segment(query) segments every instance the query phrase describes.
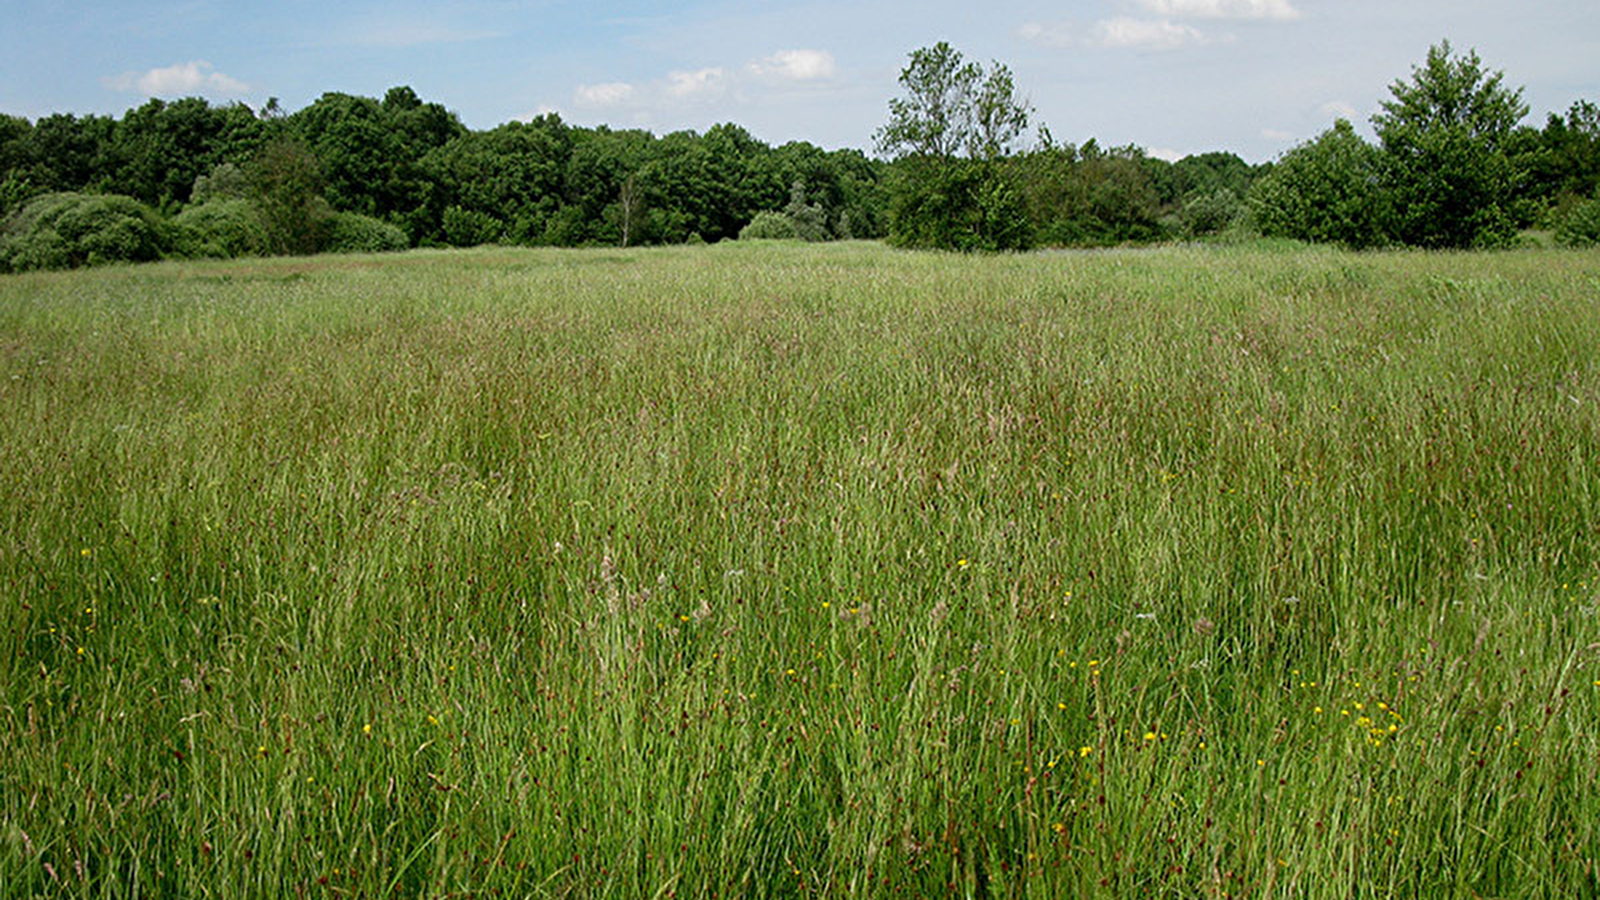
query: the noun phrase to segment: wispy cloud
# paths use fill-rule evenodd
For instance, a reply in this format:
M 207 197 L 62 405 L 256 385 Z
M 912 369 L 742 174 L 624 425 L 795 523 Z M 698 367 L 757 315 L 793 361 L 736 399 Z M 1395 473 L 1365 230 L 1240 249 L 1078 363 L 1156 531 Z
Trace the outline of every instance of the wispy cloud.
M 229 96 L 238 96 L 248 93 L 250 89 L 246 83 L 216 70 L 209 61 L 196 60 L 141 72 L 133 71 L 102 79 L 102 83 L 114 90 L 136 92 L 155 97 L 206 94 Z
M 1099 21 L 1092 31 L 1094 43 L 1104 47 L 1115 48 L 1166 50 L 1176 49 L 1183 46 L 1208 42 L 1206 36 L 1194 27 L 1165 20 L 1147 20 L 1124 17 Z
M 574 103 L 581 107 L 610 107 L 625 103 L 635 95 L 635 88 L 630 84 L 622 82 L 613 82 L 593 85 L 579 85 L 574 92 Z
M 1159 16 L 1175 18 L 1227 19 L 1234 20 L 1270 20 L 1285 21 L 1299 18 L 1301 14 L 1289 0 L 1138 0 L 1140 6 Z
M 1035 22 L 1030 22 L 1020 27 L 1017 32 L 1018 36 L 1027 41 L 1053 47 L 1068 47 L 1074 44 L 1074 31 L 1065 24 L 1056 24 L 1052 25 Z
M 725 86 L 726 76 L 725 70 L 719 67 L 710 67 L 692 71 L 674 71 L 667 74 L 665 89 L 667 94 L 678 99 L 711 96 L 721 93 Z
M 820 49 L 788 49 L 732 66 L 708 66 L 701 68 L 668 71 L 659 78 L 634 82 L 619 81 L 578 85 L 574 90 L 571 101 L 573 110 L 596 112 L 604 110 L 607 115 L 629 117 L 642 126 L 654 121 L 670 111 L 704 107 L 730 101 L 739 106 L 766 103 L 775 93 L 793 91 L 797 85 L 817 86 L 825 89 L 838 74 L 838 66 L 832 54 Z
M 749 70 L 758 77 L 794 81 L 813 81 L 829 79 L 835 75 L 837 68 L 834 57 L 826 51 L 810 49 L 781 50 L 765 59 L 749 64 Z

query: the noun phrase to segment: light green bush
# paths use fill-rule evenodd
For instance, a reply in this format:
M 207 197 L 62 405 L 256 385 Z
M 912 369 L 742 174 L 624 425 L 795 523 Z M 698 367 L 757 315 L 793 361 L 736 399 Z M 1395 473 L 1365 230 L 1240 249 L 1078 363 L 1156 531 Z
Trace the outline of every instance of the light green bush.
M 1566 208 L 1556 221 L 1556 240 L 1565 246 L 1578 247 L 1593 246 L 1600 242 L 1600 196 L 1587 200 L 1578 202 Z
M 788 216 L 780 212 L 764 211 L 756 214 L 752 221 L 740 230 L 739 240 L 780 239 L 798 239 L 799 234 L 794 221 Z
M 409 240 L 399 227 L 369 216 L 352 213 L 337 213 L 334 219 L 326 251 L 336 253 L 391 252 L 409 249 Z
M 159 260 L 171 244 L 171 228 L 155 211 L 131 197 L 72 193 L 51 193 L 34 198 L 0 225 L 0 270 L 15 271 L 68 268 L 108 263 Z
M 230 199 L 212 201 L 190 206 L 173 218 L 174 250 L 178 255 L 191 258 L 229 258 L 263 253 L 267 242 L 265 229 L 252 204 L 246 200 Z

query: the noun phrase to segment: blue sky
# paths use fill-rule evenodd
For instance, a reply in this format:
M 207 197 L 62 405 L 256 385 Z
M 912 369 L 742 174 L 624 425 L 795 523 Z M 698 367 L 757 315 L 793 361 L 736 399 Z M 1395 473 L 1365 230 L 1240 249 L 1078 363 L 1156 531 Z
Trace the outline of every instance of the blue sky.
M 859 0 L 703 0 L 675 3 L 531 0 L 341 2 L 182 0 L 7 0 L 6 28 L 0 32 L 0 112 L 35 118 L 54 112 L 119 114 L 151 97 L 193 96 L 259 105 L 273 95 L 292 111 L 330 90 L 381 97 L 388 87 L 405 83 L 479 129 L 553 110 L 572 123 L 647 128 L 658 133 L 733 121 L 772 144 L 803 139 L 827 147 L 870 148 L 909 51 L 944 39 L 977 61 L 1004 61 L 1058 142 L 1136 143 L 1161 156 L 1229 149 L 1252 161 L 1268 160 L 1344 116 L 1363 129 L 1394 80 L 1406 77 L 1432 44 L 1447 37 L 1457 49 L 1471 48 L 1524 92 L 1535 124 L 1579 98 L 1600 102 L 1600 2 L 1588 0 L 1115 0 L 876 3 Z

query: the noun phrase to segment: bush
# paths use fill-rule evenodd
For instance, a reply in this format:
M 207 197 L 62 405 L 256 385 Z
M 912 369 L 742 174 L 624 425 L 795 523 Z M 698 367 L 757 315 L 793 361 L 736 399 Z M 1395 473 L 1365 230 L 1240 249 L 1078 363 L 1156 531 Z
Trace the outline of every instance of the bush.
M 149 207 L 130 197 L 73 193 L 51 193 L 34 198 L 0 225 L 0 270 L 58 269 L 109 263 L 159 260 L 172 243 L 169 226 Z
M 1255 182 L 1247 199 L 1254 226 L 1265 236 L 1290 238 L 1301 241 L 1336 243 L 1356 250 L 1385 243 L 1383 197 L 1379 187 L 1380 151 L 1358 136 L 1349 122 L 1340 118 L 1329 131 L 1287 152 L 1265 176 Z
M 889 239 L 893 245 L 909 248 L 994 252 L 1030 249 L 1035 238 L 1023 198 L 993 165 L 981 162 L 959 161 L 943 166 L 922 166 L 918 171 L 902 173 L 891 211 Z
M 1198 193 L 1190 197 L 1184 205 L 1179 217 L 1185 231 L 1191 236 L 1199 236 L 1213 234 L 1223 231 L 1231 226 L 1245 214 L 1245 204 L 1233 190 L 1223 187 L 1209 193 Z
M 500 220 L 489 214 L 474 210 L 464 209 L 458 206 L 450 206 L 443 212 L 442 221 L 445 242 L 453 246 L 464 247 L 476 246 L 495 242 L 501 238 L 504 230 Z
M 1600 243 L 1600 197 L 1572 204 L 1562 211 L 1555 223 L 1555 237 L 1560 244 L 1571 247 L 1590 247 Z
M 232 163 L 222 163 L 212 169 L 209 175 L 201 175 L 196 177 L 191 190 L 190 201 L 191 205 L 208 203 L 221 200 L 235 200 L 248 199 L 251 189 L 248 173 Z
M 372 217 L 354 213 L 337 213 L 334 217 L 326 251 L 338 253 L 386 252 L 402 251 L 410 247 L 406 233 L 396 226 Z
M 232 199 L 211 201 L 187 207 L 173 219 L 174 249 L 178 255 L 191 258 L 229 258 L 263 253 L 267 245 L 266 232 L 253 205 L 245 200 Z
M 752 221 L 739 231 L 739 240 L 780 239 L 798 239 L 799 234 L 794 221 L 788 216 L 780 212 L 764 211 L 756 214 Z

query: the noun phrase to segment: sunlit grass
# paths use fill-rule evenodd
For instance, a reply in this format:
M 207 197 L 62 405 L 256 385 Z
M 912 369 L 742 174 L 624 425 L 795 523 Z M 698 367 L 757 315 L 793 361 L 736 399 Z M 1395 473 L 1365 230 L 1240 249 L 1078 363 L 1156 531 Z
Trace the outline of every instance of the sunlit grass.
M 1347 896 L 1578 897 L 1600 894 L 1600 306 L 1600 255 L 1571 252 L 1355 255 L 1302 248 L 1167 249 L 987 258 L 899 253 L 864 244 L 568 252 L 507 250 L 145 267 L 0 278 L 0 895 L 128 896 Z

